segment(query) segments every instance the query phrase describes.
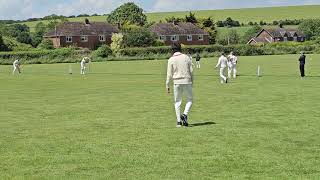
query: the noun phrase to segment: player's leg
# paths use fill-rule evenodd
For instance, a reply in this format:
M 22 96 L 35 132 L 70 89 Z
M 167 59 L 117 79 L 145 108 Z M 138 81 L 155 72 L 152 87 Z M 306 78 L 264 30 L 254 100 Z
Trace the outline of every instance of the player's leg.
M 237 76 L 237 66 L 235 64 L 233 67 L 233 78 L 236 78 Z
M 181 122 L 181 112 L 180 110 L 182 102 L 182 93 L 183 93 L 181 85 L 177 84 L 175 84 L 174 87 L 174 93 L 175 109 L 177 121 L 177 127 L 181 127 L 182 123 Z
M 232 66 L 230 65 L 228 65 L 228 78 L 231 78 L 232 70 Z
M 14 75 L 17 67 L 14 65 L 13 66 L 13 70 L 12 72 Z
M 187 101 L 184 112 L 181 118 L 183 122 L 184 126 L 188 126 L 188 115 L 191 109 L 193 102 L 193 93 L 192 84 L 188 84 L 184 85 L 184 91 L 186 92 L 187 100 Z
M 226 76 L 224 75 L 225 71 L 225 68 L 220 68 L 220 76 L 222 80 L 222 84 L 224 82 L 226 82 Z

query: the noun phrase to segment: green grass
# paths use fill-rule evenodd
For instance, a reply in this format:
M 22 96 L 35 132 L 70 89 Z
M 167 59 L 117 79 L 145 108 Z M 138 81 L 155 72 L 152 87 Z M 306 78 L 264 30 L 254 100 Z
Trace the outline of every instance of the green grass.
M 303 81 L 298 75 L 297 55 L 277 56 L 239 57 L 239 78 L 226 85 L 221 85 L 214 67 L 217 59 L 202 59 L 202 70 L 195 70 L 194 104 L 190 117 L 191 128 L 176 129 L 172 95 L 166 95 L 164 86 L 166 67 L 166 61 L 141 61 L 94 63 L 91 68 L 91 73 L 85 76 L 79 76 L 79 64 L 72 64 L 74 75 L 67 75 L 69 64 L 39 65 L 24 65 L 22 75 L 11 76 L 11 66 L 0 66 L 0 168 L 0 179 L 214 179 L 318 179 L 320 175 L 320 154 L 319 77 L 320 55 L 308 55 L 306 71 L 308 76 Z M 262 67 L 263 77 L 258 79 L 255 75 L 258 64 Z

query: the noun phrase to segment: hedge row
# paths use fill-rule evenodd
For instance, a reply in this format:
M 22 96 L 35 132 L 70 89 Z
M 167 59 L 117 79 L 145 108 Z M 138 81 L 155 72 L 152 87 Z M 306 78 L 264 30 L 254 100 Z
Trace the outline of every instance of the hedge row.
M 34 64 L 49 63 L 54 63 L 73 62 L 80 61 L 81 56 L 87 55 L 88 53 L 89 52 L 76 50 L 72 48 L 60 48 L 62 49 L 50 50 L 43 50 L 23 51 L 1 52 L 0 53 L 0 64 L 11 64 L 13 60 L 17 59 L 17 58 L 21 59 L 24 63 Z
M 267 55 L 290 54 L 296 54 L 302 52 L 300 51 L 305 51 L 311 53 L 319 52 L 318 44 L 294 43 L 296 44 L 288 43 L 276 43 L 274 44 L 270 44 L 262 46 L 250 45 L 233 45 L 225 46 L 219 45 L 197 46 L 187 46 L 183 47 L 183 52 L 190 54 L 195 54 L 196 52 L 205 53 L 212 53 L 217 54 L 223 52 L 227 52 L 234 51 L 237 55 L 244 56 Z M 119 51 L 120 56 L 142 57 L 149 56 L 155 54 L 171 54 L 171 47 L 150 47 L 148 48 L 129 48 L 123 49 Z

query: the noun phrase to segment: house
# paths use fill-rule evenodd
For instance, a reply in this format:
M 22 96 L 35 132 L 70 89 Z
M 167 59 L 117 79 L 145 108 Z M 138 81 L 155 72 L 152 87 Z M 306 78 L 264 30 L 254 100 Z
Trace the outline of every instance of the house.
M 204 30 L 198 27 L 191 23 L 157 23 L 150 27 L 150 30 L 158 35 L 159 39 L 159 40 L 164 41 L 166 45 L 170 45 L 174 42 L 180 42 L 181 44 L 188 45 L 208 45 L 209 43 L 209 33 Z
M 284 42 L 291 41 L 300 42 L 304 42 L 305 40 L 305 35 L 300 31 L 296 29 L 289 29 L 280 28 L 276 29 L 262 29 L 256 36 L 251 39 L 250 40 L 247 44 L 252 44 L 250 45 L 257 44 L 266 44 L 276 42 Z
M 52 40 L 55 48 L 63 47 L 67 47 L 72 45 L 76 45 L 78 47 L 93 49 L 96 49 L 97 46 L 101 44 L 106 44 L 111 45 L 111 37 L 113 33 L 117 33 L 119 32 L 118 28 L 110 24 L 102 22 L 90 22 L 86 18 L 85 22 L 66 22 L 58 26 L 53 30 L 49 31 L 44 37 L 44 38 Z

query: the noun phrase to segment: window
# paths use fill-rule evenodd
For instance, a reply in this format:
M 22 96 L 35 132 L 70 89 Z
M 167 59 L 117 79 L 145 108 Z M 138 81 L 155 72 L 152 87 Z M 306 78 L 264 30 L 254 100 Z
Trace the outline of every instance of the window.
M 162 41 L 166 41 L 166 36 L 161 36 L 158 38 Z
M 188 35 L 187 37 L 187 41 L 192 41 L 192 35 Z
M 203 41 L 204 39 L 203 35 L 198 35 L 198 39 L 199 41 Z
M 88 36 L 81 36 L 81 42 L 88 42 Z
M 100 35 L 99 37 L 99 41 L 102 42 L 106 41 L 106 39 L 105 35 Z
M 171 35 L 171 41 L 178 41 L 178 36 L 177 35 L 173 35 L 172 37 Z
M 72 42 L 72 36 L 67 36 L 66 39 L 67 44 L 68 42 Z

